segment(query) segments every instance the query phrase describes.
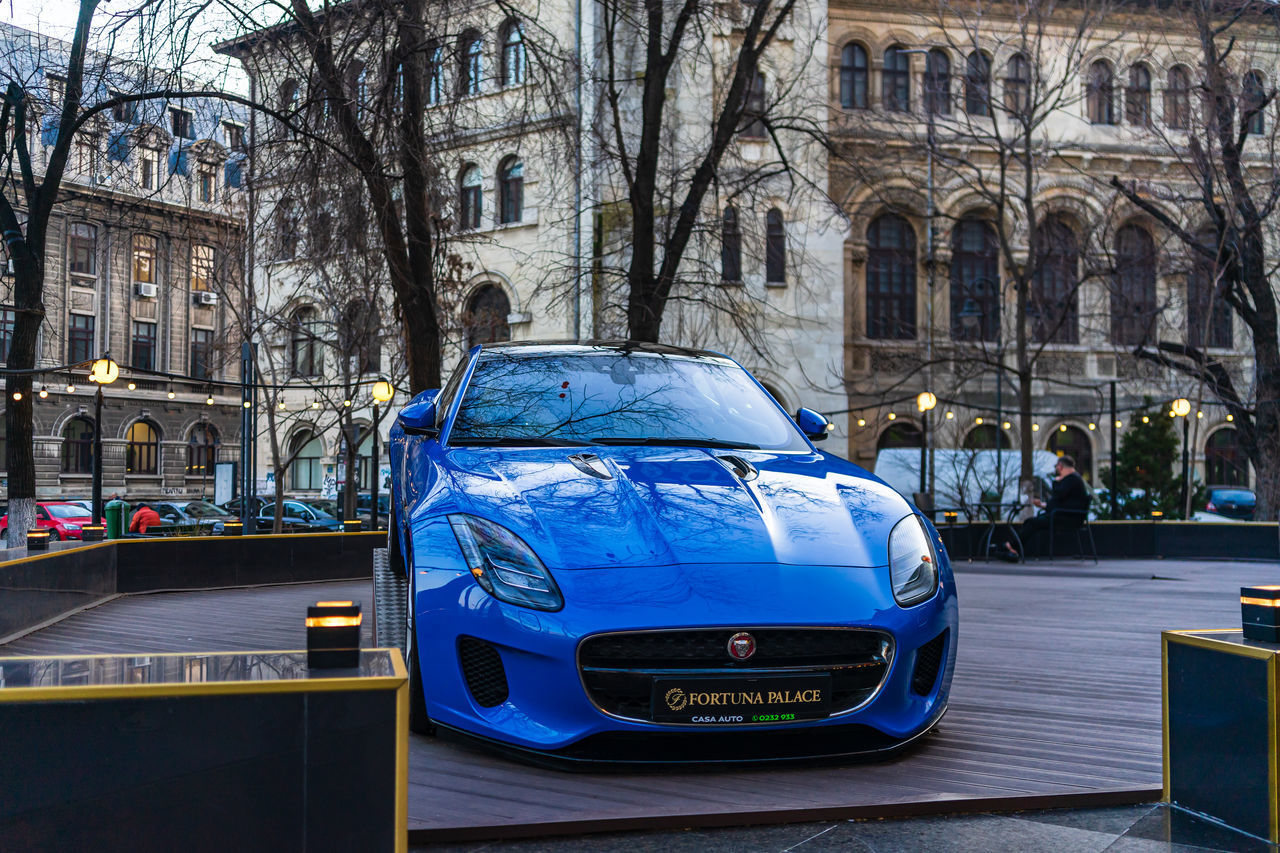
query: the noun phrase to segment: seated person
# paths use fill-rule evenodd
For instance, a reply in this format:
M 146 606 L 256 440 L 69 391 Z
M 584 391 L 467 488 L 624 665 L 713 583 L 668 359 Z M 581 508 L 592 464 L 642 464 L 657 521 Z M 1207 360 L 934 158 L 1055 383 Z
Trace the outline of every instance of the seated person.
M 1045 511 L 1023 522 L 1020 536 L 1029 556 L 1040 532 L 1050 530 L 1050 514 L 1057 510 L 1070 510 L 1074 513 L 1058 519 L 1054 526 L 1056 530 L 1074 529 L 1084 518 L 1073 512 L 1087 512 L 1090 504 L 1090 493 L 1081 475 L 1076 471 L 1073 457 L 1063 454 L 1055 465 L 1055 478 L 1048 502 L 1033 498 L 1033 503 Z M 1018 553 L 1012 542 L 1005 541 L 1008 559 L 1018 560 Z
M 153 526 L 158 526 L 162 523 L 159 515 L 156 510 L 143 502 L 133 514 L 130 523 L 129 532 L 134 533 L 145 533 L 148 527 Z

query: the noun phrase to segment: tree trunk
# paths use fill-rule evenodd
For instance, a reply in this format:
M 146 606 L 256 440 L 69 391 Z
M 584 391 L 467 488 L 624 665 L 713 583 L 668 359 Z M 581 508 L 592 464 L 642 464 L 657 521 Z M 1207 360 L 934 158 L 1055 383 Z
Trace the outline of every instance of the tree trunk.
M 1034 447 L 1032 436 L 1032 394 L 1033 372 L 1028 350 L 1027 303 L 1029 284 L 1025 278 L 1020 278 L 1016 284 L 1017 307 L 1016 312 L 1016 351 L 1018 386 L 1020 458 L 1019 484 L 1034 477 L 1033 455 Z

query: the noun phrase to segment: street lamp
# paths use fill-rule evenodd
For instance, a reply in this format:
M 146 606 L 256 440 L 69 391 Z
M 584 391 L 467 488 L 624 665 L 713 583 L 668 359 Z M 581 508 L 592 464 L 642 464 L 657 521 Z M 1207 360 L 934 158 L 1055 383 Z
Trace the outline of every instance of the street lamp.
M 95 426 L 93 444 L 93 460 L 92 483 L 93 524 L 99 524 L 103 514 L 102 487 L 102 435 L 103 429 L 102 420 L 103 394 L 102 387 L 115 382 L 119 375 L 119 365 L 111 359 L 109 354 L 93 362 L 89 377 L 90 381 L 97 383 L 95 398 Z
M 929 442 L 929 412 L 937 406 L 937 396 L 929 391 L 923 391 L 917 396 L 916 401 L 918 409 L 921 413 L 922 434 L 920 482 L 920 493 L 928 493 L 927 467 Z
M 1191 403 L 1186 398 L 1177 398 L 1171 405 L 1171 411 L 1174 416 L 1182 418 L 1183 432 L 1182 471 L 1182 482 L 1181 501 L 1184 520 L 1189 518 L 1189 507 L 1188 503 L 1189 493 L 1189 420 L 1188 416 L 1191 410 Z
M 395 390 L 391 383 L 382 376 L 372 386 L 371 392 L 373 399 L 372 451 L 371 520 L 371 530 L 377 530 L 379 521 L 379 508 L 378 503 L 380 479 L 379 450 L 378 444 L 380 419 L 378 405 L 388 403 L 394 396 Z

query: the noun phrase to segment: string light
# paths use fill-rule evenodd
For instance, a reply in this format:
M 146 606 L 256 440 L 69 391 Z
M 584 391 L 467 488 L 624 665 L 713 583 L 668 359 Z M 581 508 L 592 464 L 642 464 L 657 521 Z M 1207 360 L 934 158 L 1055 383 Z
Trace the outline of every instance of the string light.
M 176 395 L 173 389 L 172 385 L 170 385 L 167 394 L 168 399 L 172 400 L 175 399 Z
M 1041 429 L 1039 424 L 1033 423 L 1031 428 L 1033 432 L 1037 432 Z
M 887 417 L 889 421 L 895 420 L 897 416 L 896 413 L 890 412 Z
M 1115 422 L 1115 426 L 1117 429 L 1122 428 L 1123 424 L 1121 420 L 1116 420 Z
M 42 385 L 39 395 L 40 399 L 48 399 L 49 393 L 46 385 Z
M 1142 418 L 1142 422 L 1143 424 L 1147 424 L 1150 422 L 1149 417 L 1144 415 Z
M 15 391 L 12 396 L 15 401 L 19 401 L 22 399 L 23 393 Z
M 130 381 L 127 385 L 128 391 L 132 391 L 136 390 L 136 382 Z
M 860 417 L 857 421 L 857 426 L 861 428 L 861 427 L 865 427 L 866 423 L 866 420 Z
M 948 410 L 945 414 L 945 418 L 948 420 L 954 419 L 954 412 Z
M 318 400 L 314 400 L 312 404 L 312 409 L 317 409 L 317 410 L 321 408 L 321 404 Z
M 214 397 L 210 394 L 205 401 L 207 405 L 213 405 L 215 401 L 214 402 Z
M 1059 432 L 1061 432 L 1065 433 L 1067 430 L 1067 426 L 1064 424 L 1060 424 L 1058 430 L 1059 428 Z
M 243 405 L 243 408 L 247 409 L 251 408 L 252 404 L 250 401 L 244 401 L 242 405 Z
M 1096 423 L 1089 423 L 1087 428 L 1091 431 L 1095 431 L 1097 427 Z
M 1172 418 L 1177 417 L 1177 413 L 1171 410 L 1168 414 L 1170 415 L 1168 416 Z
M 286 410 L 287 406 L 285 399 L 281 399 L 278 403 L 278 407 L 281 411 Z
M 1231 414 L 1227 414 L 1226 417 L 1226 421 L 1229 422 L 1233 422 L 1234 418 L 1235 417 Z
M 349 407 L 352 405 L 352 401 L 350 399 L 346 399 L 343 403 L 344 407 Z
M 69 382 L 66 388 L 67 393 L 74 393 L 76 389 L 75 385 Z
M 1204 415 L 1203 411 L 1197 411 L 1197 418 L 1201 420 L 1204 416 Z

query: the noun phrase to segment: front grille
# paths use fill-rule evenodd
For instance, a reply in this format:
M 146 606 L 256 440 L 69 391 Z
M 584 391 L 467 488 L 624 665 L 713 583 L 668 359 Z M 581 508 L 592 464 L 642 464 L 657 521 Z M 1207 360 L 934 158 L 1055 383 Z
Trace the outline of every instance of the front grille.
M 649 720 L 653 677 L 689 675 L 758 675 L 806 672 L 832 674 L 832 714 L 842 713 L 861 705 L 873 695 L 886 676 L 892 656 L 892 641 L 887 633 L 867 629 L 733 628 L 729 629 L 654 631 L 594 636 L 583 640 L 579 647 L 579 667 L 589 698 L 606 713 L 632 719 Z M 748 661 L 736 661 L 728 654 L 728 639 L 741 630 L 748 630 L 756 640 L 757 650 Z
M 475 701 L 483 707 L 492 707 L 502 704 L 508 698 L 509 690 L 504 668 L 501 658 L 497 650 L 487 642 L 475 638 L 463 636 L 459 638 L 458 647 L 460 661 L 465 681 Z
M 945 629 L 942 633 L 922 646 L 917 650 L 915 666 L 911 684 L 912 692 L 922 696 L 927 696 L 934 688 L 943 660 L 949 629 Z

